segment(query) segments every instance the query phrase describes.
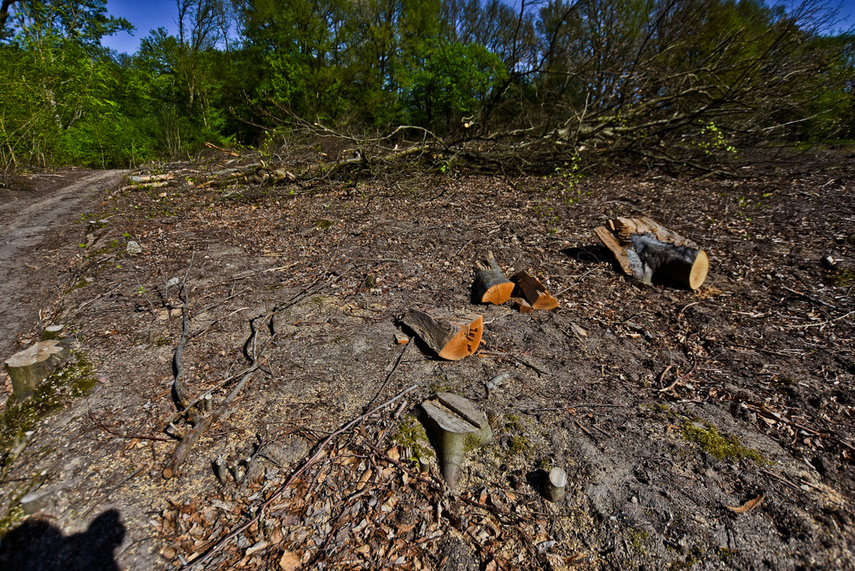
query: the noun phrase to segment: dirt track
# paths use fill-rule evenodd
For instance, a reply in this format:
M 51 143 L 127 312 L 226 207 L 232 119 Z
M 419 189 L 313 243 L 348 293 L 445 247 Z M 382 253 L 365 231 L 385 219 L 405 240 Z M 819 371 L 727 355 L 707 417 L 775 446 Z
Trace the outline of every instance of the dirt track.
M 61 269 L 62 260 L 52 255 L 64 244 L 56 243 L 46 247 L 49 232 L 60 230 L 62 226 L 67 225 L 84 210 L 95 210 L 100 193 L 109 188 L 117 188 L 126 171 L 112 170 L 95 172 L 71 171 L 65 174 L 33 175 L 29 179 L 19 178 L 0 190 L 0 216 L 4 222 L 0 227 L 0 264 L 5 276 L 0 282 L 0 356 L 8 356 L 14 347 L 16 336 L 38 319 L 38 301 Z

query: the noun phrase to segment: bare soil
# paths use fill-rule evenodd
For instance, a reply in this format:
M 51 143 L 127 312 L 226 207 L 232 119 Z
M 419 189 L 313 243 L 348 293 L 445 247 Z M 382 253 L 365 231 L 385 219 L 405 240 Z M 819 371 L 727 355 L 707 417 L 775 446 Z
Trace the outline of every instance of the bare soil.
M 655 171 L 589 174 L 585 178 L 473 176 L 435 173 L 272 187 L 251 180 L 222 183 L 208 175 L 229 160 L 166 167 L 175 176 L 164 184 L 98 188 L 98 204 L 51 224 L 43 247 L 26 251 L 26 263 L 38 269 L 15 280 L 13 297 L 50 292 L 31 301 L 36 316 L 20 326 L 10 353 L 38 339 L 44 325 L 62 323 L 71 336 L 67 342 L 96 366 L 96 388 L 37 425 L 20 450 L 7 450 L 0 488 L 9 531 L 0 544 L 0 562 L 13 568 L 232 569 L 675 569 L 853 569 L 855 474 L 855 293 L 855 157 L 837 150 L 744 169 L 738 179 L 687 179 Z M 615 216 L 649 216 L 704 246 L 712 265 L 706 283 L 696 292 L 636 283 L 622 275 L 592 230 Z M 468 456 L 455 492 L 447 492 L 412 415 L 419 403 L 441 389 L 465 396 L 488 413 L 496 440 Z M 419 341 L 400 345 L 397 317 L 412 307 L 439 317 L 480 313 L 486 325 L 480 352 L 455 363 L 437 360 Z M 522 269 L 538 277 L 560 302 L 559 309 L 521 315 L 509 306 L 478 306 L 470 299 L 474 263 L 491 251 L 509 276 Z M 182 337 L 183 382 L 192 397 L 211 389 L 214 410 L 242 378 L 248 382 L 169 481 L 160 474 L 190 424 L 173 418 L 173 359 Z M 570 479 L 565 498 L 553 505 L 539 493 L 546 469 L 564 467 Z M 46 492 L 47 506 L 20 520 L 19 498 L 34 490 Z M 49 196 L 67 186 L 30 178 L 31 191 Z M 506 382 L 488 391 L 486 383 L 505 372 Z M 128 253 L 129 240 L 142 246 L 139 254 Z M 837 263 L 826 269 L 820 260 L 829 254 Z

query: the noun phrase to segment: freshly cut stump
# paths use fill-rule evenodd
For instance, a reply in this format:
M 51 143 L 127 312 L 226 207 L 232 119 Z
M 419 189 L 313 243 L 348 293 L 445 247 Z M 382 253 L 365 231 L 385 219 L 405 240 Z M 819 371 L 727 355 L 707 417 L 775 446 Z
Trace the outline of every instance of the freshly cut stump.
M 483 317 L 479 315 L 471 322 L 457 326 L 450 324 L 438 322 L 425 313 L 417 310 L 409 310 L 401 317 L 400 321 L 414 331 L 440 358 L 454 361 L 459 360 L 475 352 L 480 343 L 483 332 Z
M 24 399 L 31 395 L 45 379 L 49 376 L 61 365 L 65 362 L 69 355 L 67 351 L 58 340 L 45 340 L 37 343 L 24 350 L 17 353 L 5 361 L 5 367 L 11 378 L 14 393 L 18 399 Z
M 441 473 L 451 491 L 456 487 L 460 466 L 467 453 L 492 441 L 493 435 L 486 415 L 475 407 L 471 401 L 452 393 L 443 392 L 436 395 L 436 400 L 423 402 L 422 406 L 425 424 L 437 445 L 437 451 Z
M 500 267 L 494 258 L 492 252 L 489 252 L 486 260 L 487 264 L 476 263 L 476 271 L 474 287 L 475 297 L 482 303 L 491 303 L 497 305 L 501 305 L 507 302 L 510 298 L 515 285 L 504 276 Z

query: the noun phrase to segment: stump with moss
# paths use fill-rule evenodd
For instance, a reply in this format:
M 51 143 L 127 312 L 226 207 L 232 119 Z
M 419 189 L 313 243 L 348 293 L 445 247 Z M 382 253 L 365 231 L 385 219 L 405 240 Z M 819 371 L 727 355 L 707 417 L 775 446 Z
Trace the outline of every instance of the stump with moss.
M 19 400 L 27 398 L 38 388 L 40 384 L 67 360 L 69 356 L 68 352 L 58 340 L 45 340 L 37 343 L 24 350 L 17 353 L 5 361 L 5 367 L 11 378 L 14 393 Z

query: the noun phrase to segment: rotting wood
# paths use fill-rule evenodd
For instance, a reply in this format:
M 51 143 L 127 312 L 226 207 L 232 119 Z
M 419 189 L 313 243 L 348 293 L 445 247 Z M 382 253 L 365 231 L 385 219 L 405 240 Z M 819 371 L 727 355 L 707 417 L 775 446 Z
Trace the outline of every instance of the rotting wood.
M 13 355 L 5 361 L 5 368 L 11 378 L 14 395 L 20 400 L 27 398 L 39 387 L 41 383 L 63 364 L 67 361 L 70 353 L 62 346 L 58 340 L 47 340 L 36 343 L 28 348 Z
M 510 299 L 514 284 L 504 276 L 500 267 L 496 261 L 492 252 L 488 252 L 486 259 L 486 264 L 476 262 L 475 282 L 473 287 L 475 296 L 481 303 L 491 303 L 497 305 L 501 305 L 505 303 Z
M 462 324 L 455 329 L 455 325 L 438 322 L 425 313 L 417 310 L 409 310 L 400 318 L 400 322 L 415 332 L 440 358 L 454 361 L 459 360 L 475 352 L 480 343 L 483 332 L 483 318 L 480 314 L 473 320 L 467 324 Z
M 195 444 L 204 432 L 220 418 L 248 382 L 257 368 L 258 358 L 254 355 L 251 366 L 217 409 L 200 420 L 189 433 L 183 437 L 176 447 L 170 459 L 162 471 L 163 479 L 170 479 L 176 475 L 179 467 L 186 459 Z M 252 331 L 246 346 L 254 346 L 258 331 L 253 319 L 249 323 Z M 272 310 L 265 318 L 271 317 Z
M 669 282 L 694 290 L 699 288 L 705 280 L 709 269 L 709 260 L 707 255 L 696 243 L 665 227 L 649 217 L 633 218 L 619 218 L 608 220 L 608 227 L 602 226 L 594 230 L 596 236 L 612 253 L 625 274 L 636 278 L 644 283 L 651 284 L 653 279 Z
M 184 346 L 188 338 L 189 326 L 189 315 L 188 308 L 189 302 L 185 283 L 182 283 L 179 295 L 182 302 L 182 334 L 176 346 L 173 357 L 173 375 L 172 394 L 176 404 L 183 414 L 190 415 L 190 400 L 184 387 L 183 379 L 184 371 L 182 356 Z
M 230 155 L 234 157 L 239 157 L 241 156 L 237 153 L 229 150 L 215 145 L 214 144 L 209 142 L 205 142 L 205 146 L 209 147 L 209 148 L 217 150 Z
M 533 309 L 549 310 L 557 308 L 559 303 L 554 297 L 547 292 L 545 286 L 538 280 L 523 270 L 517 273 L 514 278 L 518 290 Z

